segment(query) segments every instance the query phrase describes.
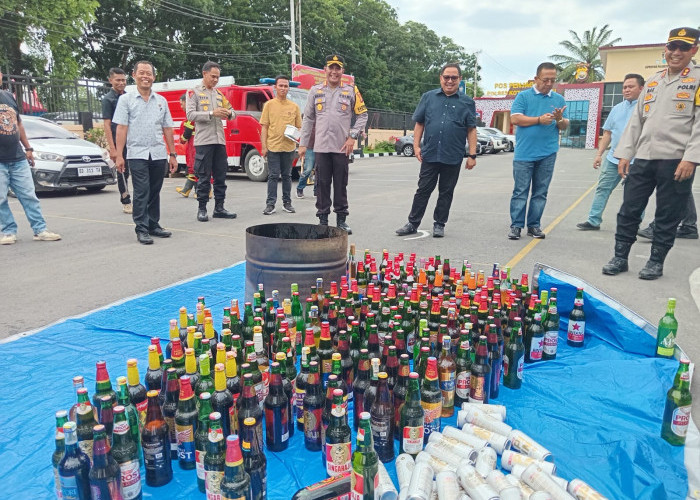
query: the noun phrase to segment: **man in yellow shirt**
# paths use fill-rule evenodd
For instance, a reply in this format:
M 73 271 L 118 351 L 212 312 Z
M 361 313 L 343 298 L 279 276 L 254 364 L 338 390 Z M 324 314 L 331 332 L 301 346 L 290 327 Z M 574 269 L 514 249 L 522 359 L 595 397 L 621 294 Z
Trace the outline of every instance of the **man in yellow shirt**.
M 265 103 L 260 121 L 262 128 L 261 132 L 262 156 L 267 158 L 269 172 L 266 207 L 262 214 L 269 215 L 274 214 L 277 197 L 277 186 L 280 176 L 282 177 L 282 189 L 283 211 L 290 213 L 296 212 L 291 203 L 291 176 L 292 164 L 296 147 L 295 141 L 285 136 L 285 130 L 288 124 L 300 129 L 302 122 L 299 106 L 287 98 L 289 87 L 289 78 L 285 76 L 277 76 L 275 80 L 276 98 Z

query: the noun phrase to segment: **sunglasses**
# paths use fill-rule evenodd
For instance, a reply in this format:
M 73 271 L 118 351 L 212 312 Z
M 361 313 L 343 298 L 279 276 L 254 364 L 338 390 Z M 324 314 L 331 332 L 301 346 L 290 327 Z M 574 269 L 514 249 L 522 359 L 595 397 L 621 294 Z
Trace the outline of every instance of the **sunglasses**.
M 543 82 L 546 83 L 554 83 L 556 82 L 556 78 L 544 78 L 536 77 L 539 79 Z
M 453 75 L 442 75 L 442 78 L 447 81 L 457 81 L 461 78 L 459 76 Z
M 672 52 L 676 50 L 679 50 L 683 52 L 687 52 L 691 50 L 692 46 L 692 45 L 687 44 L 683 43 L 677 43 L 674 42 L 666 44 L 667 51 L 668 50 Z

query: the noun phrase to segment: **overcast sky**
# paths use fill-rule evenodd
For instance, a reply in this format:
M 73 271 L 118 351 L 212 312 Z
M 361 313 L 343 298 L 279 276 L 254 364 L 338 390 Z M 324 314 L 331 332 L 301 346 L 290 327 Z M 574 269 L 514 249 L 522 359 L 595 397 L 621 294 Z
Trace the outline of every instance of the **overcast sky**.
M 496 1 L 478 0 L 386 0 L 397 12 L 400 23 L 411 20 L 423 23 L 440 36 L 448 36 L 471 53 L 480 49 L 481 84 L 486 91 L 494 90 L 494 83 L 502 82 L 525 81 L 533 77 L 538 64 L 548 59 L 548 55 L 566 53 L 558 42 L 571 38 L 567 30 L 573 30 L 583 37 L 583 31 L 608 24 L 614 36 L 623 39 L 615 45 L 632 45 L 665 42 L 671 28 L 683 26 L 698 27 L 697 0 L 680 0 L 672 2 L 597 0 L 566 0 L 562 1 L 544 0 L 500 0 Z

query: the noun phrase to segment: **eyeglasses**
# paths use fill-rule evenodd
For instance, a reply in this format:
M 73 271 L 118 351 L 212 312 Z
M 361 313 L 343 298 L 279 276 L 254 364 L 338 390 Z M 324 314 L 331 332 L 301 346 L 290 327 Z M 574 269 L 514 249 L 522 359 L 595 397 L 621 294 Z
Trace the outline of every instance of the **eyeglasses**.
M 556 82 L 556 78 L 542 78 L 538 77 L 542 82 L 547 83 L 554 83 Z
M 668 51 L 672 52 L 676 50 L 679 50 L 683 52 L 687 52 L 690 51 L 693 46 L 688 44 L 675 42 L 672 42 L 665 45 Z
M 454 75 L 442 75 L 442 78 L 447 81 L 458 81 L 460 78 L 460 76 Z

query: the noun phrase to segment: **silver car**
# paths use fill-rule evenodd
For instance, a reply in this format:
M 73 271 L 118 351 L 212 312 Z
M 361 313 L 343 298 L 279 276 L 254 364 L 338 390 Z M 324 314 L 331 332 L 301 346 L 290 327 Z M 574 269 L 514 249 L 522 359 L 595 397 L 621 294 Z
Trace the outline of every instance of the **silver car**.
M 78 188 L 84 188 L 90 191 L 98 191 L 116 182 L 116 171 L 107 151 L 94 143 L 81 139 L 73 133 L 46 119 L 22 115 L 22 121 L 30 144 L 34 150 L 35 165 L 31 169 L 36 191 L 74 191 Z

